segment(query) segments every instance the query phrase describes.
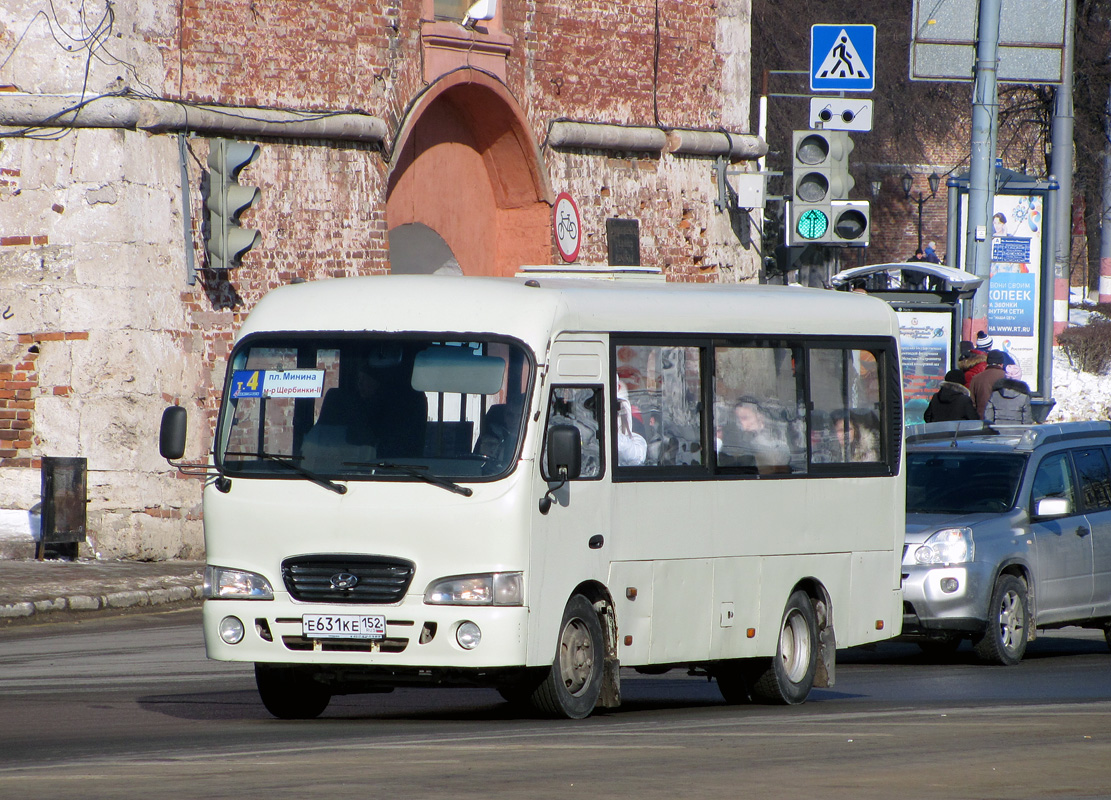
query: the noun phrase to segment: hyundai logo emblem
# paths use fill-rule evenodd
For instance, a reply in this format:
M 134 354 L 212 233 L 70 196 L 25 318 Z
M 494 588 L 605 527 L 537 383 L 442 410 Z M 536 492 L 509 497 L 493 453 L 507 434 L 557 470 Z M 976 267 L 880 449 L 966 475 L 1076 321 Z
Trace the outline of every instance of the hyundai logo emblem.
M 342 590 L 351 590 L 359 583 L 359 577 L 348 572 L 340 572 L 330 577 L 330 584 L 333 589 Z

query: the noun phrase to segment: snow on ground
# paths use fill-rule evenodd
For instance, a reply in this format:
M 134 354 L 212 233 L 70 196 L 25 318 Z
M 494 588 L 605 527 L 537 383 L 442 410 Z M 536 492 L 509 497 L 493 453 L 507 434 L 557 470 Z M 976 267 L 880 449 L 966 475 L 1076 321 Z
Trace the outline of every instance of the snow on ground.
M 1053 397 L 1056 402 L 1048 417 L 1046 422 L 1056 422 L 1086 420 L 1111 420 L 1111 375 L 1097 375 L 1081 372 L 1071 365 L 1067 357 L 1056 347 L 1053 368 Z
M 1060 348 L 1054 348 L 1054 358 L 1052 378 L 1053 386 L 1053 397 L 1056 402 L 1046 421 L 1055 422 L 1111 419 L 1111 374 L 1096 375 L 1082 372 L 1072 365 Z M 1086 325 L 1094 312 L 1085 307 L 1087 303 L 1078 289 L 1073 289 L 1069 315 L 1070 324 Z

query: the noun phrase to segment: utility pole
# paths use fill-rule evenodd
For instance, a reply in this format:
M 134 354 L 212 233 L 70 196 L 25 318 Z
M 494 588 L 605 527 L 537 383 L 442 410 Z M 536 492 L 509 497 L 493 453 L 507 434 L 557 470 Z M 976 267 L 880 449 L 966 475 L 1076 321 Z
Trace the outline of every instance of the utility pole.
M 1055 276 L 1054 285 L 1043 287 L 1046 292 L 1054 291 L 1059 287 L 1064 293 L 1064 298 L 1055 295 L 1056 301 L 1064 300 L 1064 308 L 1054 315 L 1054 335 L 1067 325 L 1067 306 L 1071 259 L 1072 229 L 1073 142 L 1074 130 L 1073 89 L 1075 0 L 1066 0 L 1062 80 L 1056 90 L 1054 115 L 1051 126 L 1051 156 L 1050 173 L 1057 179 L 1059 200 L 1057 219 L 1052 221 L 1056 229 Z
M 966 231 L 966 270 L 984 279 L 983 285 L 977 290 L 973 303 L 972 330 L 986 329 L 991 252 L 991 242 L 989 224 L 994 212 L 996 135 L 998 110 L 997 91 L 998 48 L 1001 0 L 980 0 L 979 6 L 970 149 L 970 179 L 968 201 L 968 227 Z

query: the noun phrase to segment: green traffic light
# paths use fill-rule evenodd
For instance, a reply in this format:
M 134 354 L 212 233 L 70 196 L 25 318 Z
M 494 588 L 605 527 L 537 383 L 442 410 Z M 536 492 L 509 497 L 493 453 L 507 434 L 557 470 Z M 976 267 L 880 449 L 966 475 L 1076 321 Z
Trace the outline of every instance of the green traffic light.
M 829 220 L 826 214 L 817 209 L 807 209 L 799 215 L 796 228 L 798 233 L 802 238 L 812 240 L 822 238 L 829 229 Z

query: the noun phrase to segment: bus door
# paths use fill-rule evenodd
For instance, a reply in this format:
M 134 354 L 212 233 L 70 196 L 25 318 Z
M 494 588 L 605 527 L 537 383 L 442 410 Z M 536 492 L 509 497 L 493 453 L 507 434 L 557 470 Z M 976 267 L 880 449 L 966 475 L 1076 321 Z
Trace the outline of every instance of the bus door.
M 529 583 L 531 633 L 544 638 L 533 642 L 542 652 L 555 651 L 555 633 L 561 621 L 566 602 L 579 584 L 592 579 L 605 584 L 612 545 L 610 538 L 610 485 L 605 455 L 605 404 L 606 344 L 597 338 L 564 336 L 552 348 L 541 411 L 543 446 L 535 469 Z M 578 429 L 581 442 L 581 472 L 579 478 L 560 485 L 557 476 L 547 474 L 547 430 L 554 425 L 573 425 Z M 552 501 L 546 513 L 541 512 L 540 499 L 549 491 Z

